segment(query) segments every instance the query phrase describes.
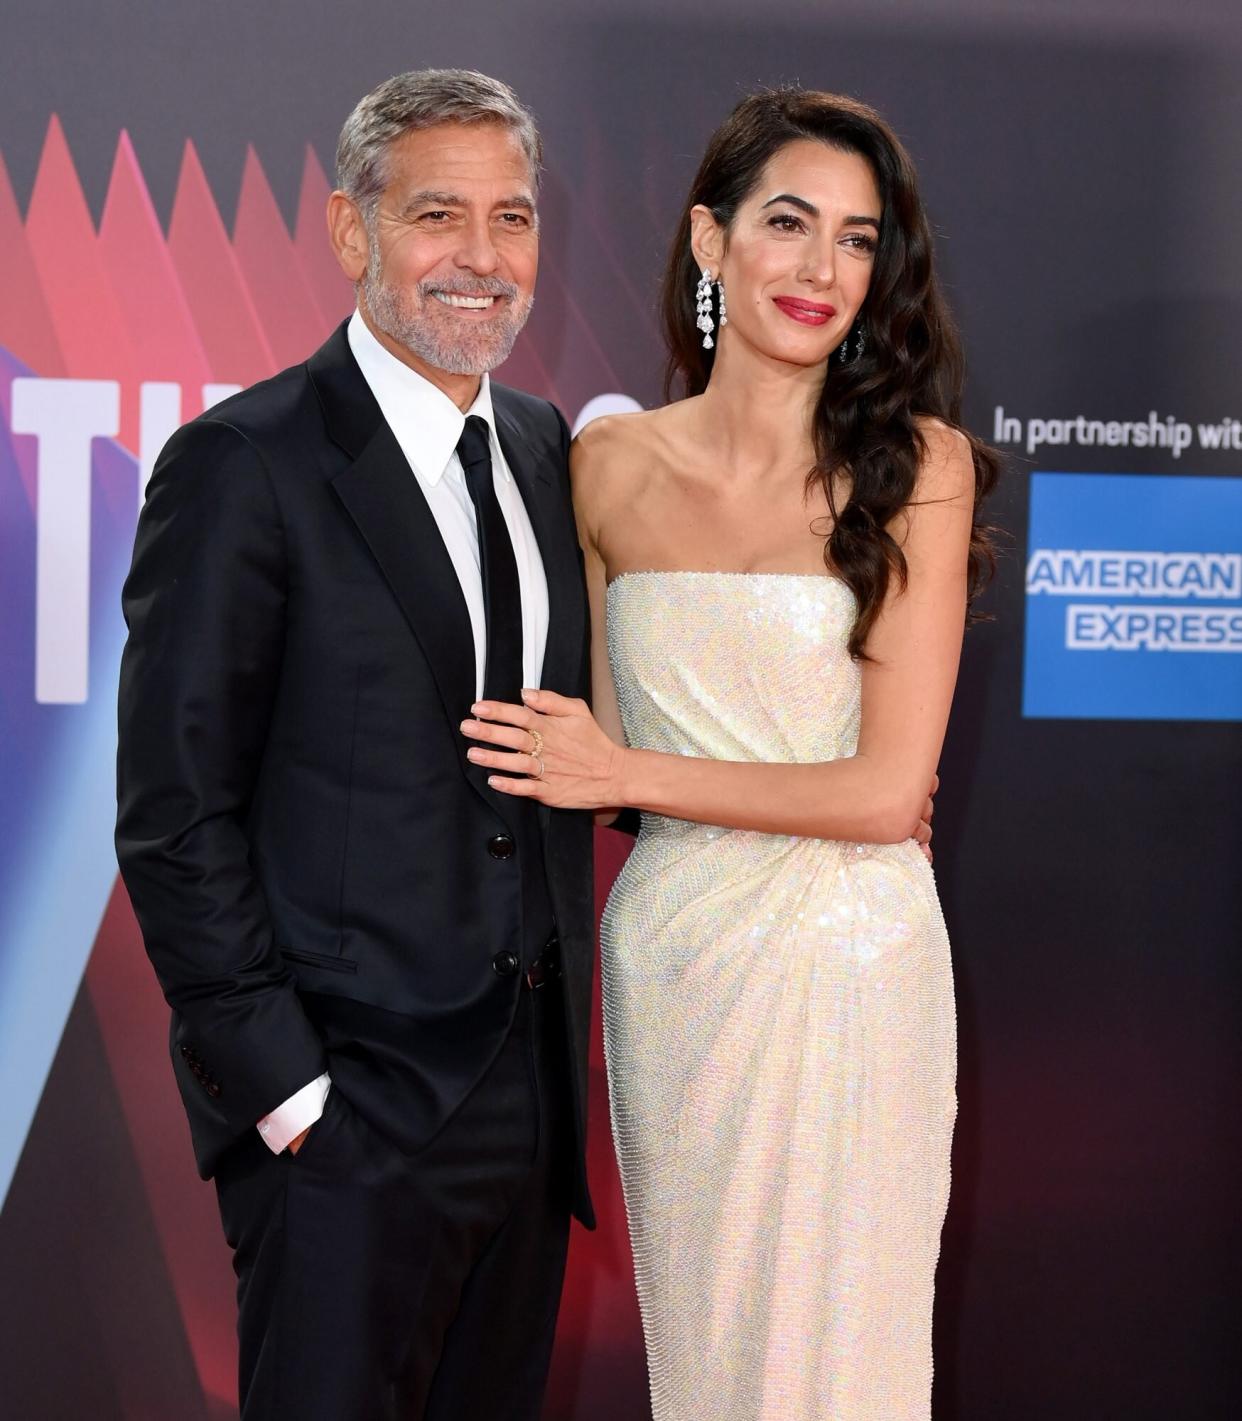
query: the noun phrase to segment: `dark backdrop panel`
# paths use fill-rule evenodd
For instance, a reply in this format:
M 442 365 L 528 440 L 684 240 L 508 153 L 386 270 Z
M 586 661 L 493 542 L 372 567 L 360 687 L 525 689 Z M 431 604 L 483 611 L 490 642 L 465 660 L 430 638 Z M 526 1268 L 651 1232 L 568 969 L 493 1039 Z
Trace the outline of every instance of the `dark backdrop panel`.
M 969 423 L 990 437 L 997 405 L 1014 415 L 1143 419 L 1151 409 L 1192 423 L 1242 415 L 1242 278 L 1238 274 L 1241 21 L 1233 4 L 1030 6 L 873 3 L 864 13 L 809 3 L 453 5 L 110 5 L 72 1 L 0 20 L 0 149 L 21 215 L 31 201 L 50 116 L 57 113 L 93 220 L 103 214 L 120 130 L 127 130 L 160 224 L 169 223 L 186 141 L 191 139 L 230 233 L 252 144 L 287 226 L 296 228 L 308 143 L 327 172 L 339 123 L 359 95 L 397 67 L 468 63 L 510 80 L 539 113 L 548 149 L 540 300 L 506 377 L 558 400 L 570 418 L 601 392 L 658 400 L 660 355 L 653 300 L 669 231 L 707 135 L 743 91 L 788 79 L 854 93 L 881 108 L 912 148 L 939 235 L 939 258 L 970 353 Z M 1238 452 L 1015 447 L 992 511 L 1008 540 L 984 624 L 970 632 L 937 800 L 937 871 L 955 948 L 961 1034 L 961 1111 L 937 1313 L 937 1416 L 956 1420 L 1233 1418 L 1242 1406 L 1230 1307 L 1239 1258 L 1234 1194 L 1242 1150 L 1233 1087 L 1239 1075 L 1239 738 L 1233 722 L 1023 719 L 1021 711 L 1028 475 L 1037 470 L 1240 476 Z M 110 903 L 0 1219 L 0 1393 L 21 1417 L 228 1417 L 232 1367 L 229 1269 L 164 1066 L 161 1015 L 122 896 Z M 558 1419 L 641 1415 L 642 1357 L 596 1052 L 593 1163 L 605 1226 L 594 1239 L 577 1232 L 549 1415 Z M 28 698 L 29 597 L 0 608 L 14 650 L 0 670 L 6 737 L 20 734 Z M 4 564 L 29 568 L 33 521 L 3 505 Z M 0 885 L 19 898 L 24 831 L 6 825 Z M 618 844 L 602 834 L 601 892 L 616 868 Z M 29 462 L 31 448 L 0 419 L 0 444 Z M 98 823 L 97 853 L 107 855 L 109 825 Z

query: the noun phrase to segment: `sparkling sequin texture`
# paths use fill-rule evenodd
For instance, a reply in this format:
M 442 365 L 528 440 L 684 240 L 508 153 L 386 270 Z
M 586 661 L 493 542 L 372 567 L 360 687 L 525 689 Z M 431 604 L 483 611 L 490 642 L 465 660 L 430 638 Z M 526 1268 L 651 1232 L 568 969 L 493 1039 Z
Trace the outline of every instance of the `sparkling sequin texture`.
M 926 1421 L 930 1414 L 932 1287 L 948 1191 L 955 1094 L 955 1025 L 949 946 L 930 868 L 914 843 L 874 846 L 736 831 L 646 815 L 640 837 L 610 896 L 602 929 L 605 1038 L 613 1118 L 646 1340 L 655 1421 Z M 729 760 L 820 762 L 853 753 L 860 723 L 860 672 L 845 650 L 855 604 L 845 583 L 823 576 L 635 572 L 615 579 L 608 592 L 608 646 L 628 741 L 643 748 Z

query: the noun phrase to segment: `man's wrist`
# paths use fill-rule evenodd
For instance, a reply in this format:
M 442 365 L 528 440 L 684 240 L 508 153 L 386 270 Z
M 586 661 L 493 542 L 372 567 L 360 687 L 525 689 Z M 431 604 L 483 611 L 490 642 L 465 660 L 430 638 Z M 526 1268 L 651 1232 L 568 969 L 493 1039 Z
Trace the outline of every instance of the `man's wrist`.
M 296 1155 L 304 1142 L 312 1126 L 308 1125 L 289 1141 L 287 1148 L 288 1152 L 292 1155 Z
M 296 1137 L 313 1125 L 321 1117 L 331 1081 L 329 1074 L 325 1073 L 303 1087 L 257 1123 L 257 1130 L 272 1153 L 281 1154 Z

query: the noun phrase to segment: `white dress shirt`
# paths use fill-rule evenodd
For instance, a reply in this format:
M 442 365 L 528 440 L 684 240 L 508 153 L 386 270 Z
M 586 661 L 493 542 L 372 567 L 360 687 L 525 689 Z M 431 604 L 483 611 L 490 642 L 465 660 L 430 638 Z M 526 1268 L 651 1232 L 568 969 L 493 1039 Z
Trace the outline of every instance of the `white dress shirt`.
M 468 414 L 482 417 L 488 424 L 494 487 L 514 549 L 521 596 L 524 685 L 540 686 L 549 619 L 546 577 L 535 537 L 519 488 L 507 466 L 497 435 L 488 374 L 482 374 L 478 396 L 465 414 L 443 392 L 387 351 L 355 311 L 346 330 L 350 348 L 427 501 L 455 570 L 469 614 L 475 650 L 475 695 L 482 696 L 486 658 L 486 624 L 476 517 L 456 448 Z M 306 1085 L 258 1123 L 259 1133 L 276 1154 L 321 1116 L 331 1080 L 326 1073 Z

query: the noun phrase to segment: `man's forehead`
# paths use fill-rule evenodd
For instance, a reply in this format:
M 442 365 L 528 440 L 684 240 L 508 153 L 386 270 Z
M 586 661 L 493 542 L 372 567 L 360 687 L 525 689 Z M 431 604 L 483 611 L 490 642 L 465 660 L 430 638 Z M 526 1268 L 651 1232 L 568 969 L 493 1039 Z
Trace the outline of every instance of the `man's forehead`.
M 405 189 L 418 188 L 452 191 L 460 184 L 475 189 L 481 186 L 498 186 L 534 198 L 530 161 L 515 132 L 499 124 L 474 124 L 446 123 L 408 133 L 394 141 L 389 153 L 390 182 Z

